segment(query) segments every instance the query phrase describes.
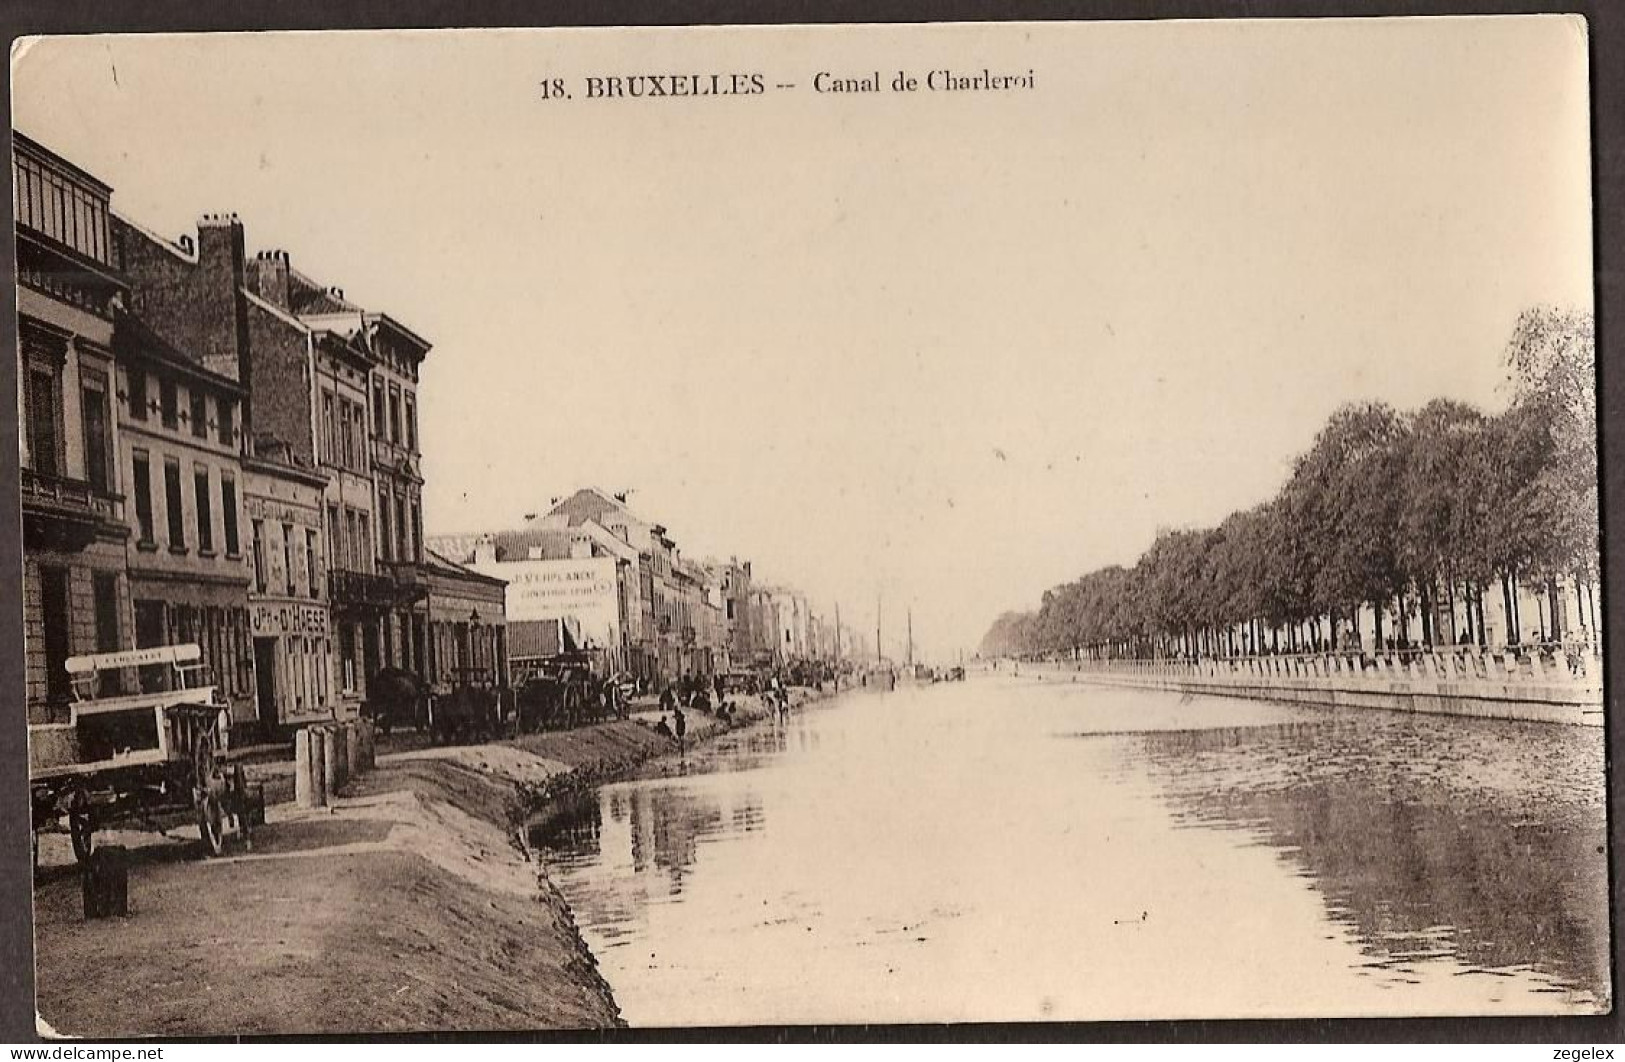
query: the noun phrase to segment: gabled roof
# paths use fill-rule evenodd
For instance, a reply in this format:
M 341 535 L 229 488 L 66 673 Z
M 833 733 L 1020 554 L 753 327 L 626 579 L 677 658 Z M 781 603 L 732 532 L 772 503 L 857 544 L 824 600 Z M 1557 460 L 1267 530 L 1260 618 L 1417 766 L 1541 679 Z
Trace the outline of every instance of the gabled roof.
M 428 569 L 432 574 L 498 586 L 507 586 L 506 580 L 474 571 L 441 555 L 431 548 L 426 548 L 423 566 Z

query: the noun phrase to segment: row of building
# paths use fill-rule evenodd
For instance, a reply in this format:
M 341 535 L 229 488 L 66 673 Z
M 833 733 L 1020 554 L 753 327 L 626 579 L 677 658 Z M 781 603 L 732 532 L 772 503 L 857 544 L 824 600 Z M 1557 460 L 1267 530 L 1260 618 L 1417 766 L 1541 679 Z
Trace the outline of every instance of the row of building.
M 403 323 L 297 271 L 283 250 L 247 254 L 243 223 L 234 215 L 205 215 L 195 233 L 168 240 L 112 212 L 109 185 L 15 131 L 13 172 L 18 264 L 20 465 L 25 564 L 23 590 L 27 698 L 30 722 L 61 721 L 72 694 L 64 662 L 74 655 L 190 642 L 199 644 L 216 683 L 233 706 L 233 725 L 270 729 L 357 711 L 379 671 L 404 668 L 431 689 L 470 678 L 506 681 L 505 585 L 433 553 L 423 540 L 419 373 L 431 344 Z M 131 672 L 102 675 L 102 695 L 135 694 L 167 681 L 166 674 Z
M 504 582 L 510 659 L 516 666 L 563 651 L 585 651 L 598 656 L 605 671 L 623 672 L 655 686 L 687 675 L 709 675 L 736 668 L 833 659 L 838 655 L 836 623 L 816 615 L 803 593 L 755 581 L 751 562 L 687 559 L 664 525 L 640 517 L 627 505 L 627 494 L 588 487 L 554 500 L 546 512 L 527 516 L 520 527 L 502 531 L 436 536 L 429 543 L 437 553 L 471 570 Z
M 582 488 L 509 532 L 424 538 L 420 371 L 432 345 L 403 322 L 299 271 L 282 249 L 248 253 L 244 225 L 234 214 L 205 215 L 193 234 L 167 239 L 113 212 L 110 186 L 37 142 L 14 131 L 13 175 L 18 261 L 20 465 L 25 557 L 23 589 L 27 698 L 31 723 L 62 722 L 73 694 L 65 664 L 74 655 L 196 642 L 233 712 L 233 726 L 264 731 L 358 712 L 381 671 L 409 672 L 431 693 L 468 681 L 508 684 L 511 665 L 575 648 L 596 653 L 604 669 L 629 673 L 653 684 L 740 667 L 838 656 L 837 628 L 795 591 L 755 582 L 750 562 L 689 561 L 663 526 L 632 513 L 624 495 Z M 101 695 L 136 694 L 169 680 L 161 669 L 104 674 Z

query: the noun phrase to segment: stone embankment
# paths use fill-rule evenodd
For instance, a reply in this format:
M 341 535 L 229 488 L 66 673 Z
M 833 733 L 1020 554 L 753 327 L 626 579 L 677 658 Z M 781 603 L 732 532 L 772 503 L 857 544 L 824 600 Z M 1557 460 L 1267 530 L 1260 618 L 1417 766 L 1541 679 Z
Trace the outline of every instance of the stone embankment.
M 249 850 L 233 847 L 225 858 L 202 860 L 195 826 L 109 831 L 100 840 L 131 849 L 130 917 L 87 922 L 80 909 L 79 878 L 64 836 L 44 836 L 36 885 L 37 1005 L 43 1033 L 101 1039 L 118 1037 L 602 1028 L 621 1024 L 618 1009 L 560 894 L 525 849 L 522 824 L 554 799 L 596 785 L 677 749 L 646 717 L 486 744 L 448 747 L 426 746 L 409 734 L 379 740 L 375 769 L 350 780 L 322 809 L 294 804 L 295 765 L 287 758 L 249 766 L 250 780 L 264 782 L 271 807 Z M 732 727 L 711 715 L 690 712 L 687 739 L 690 747 Z M 753 703 L 740 712 L 735 728 L 767 714 Z M 815 695 L 797 690 L 798 704 Z
M 1022 663 L 1014 671 L 1093 683 L 1282 702 L 1314 707 L 1346 707 L 1585 725 L 1603 724 L 1603 695 L 1600 659 L 1593 654 L 1551 658 L 1470 650 L 1416 654 L 1329 654 L 1193 661 L 1141 661 Z

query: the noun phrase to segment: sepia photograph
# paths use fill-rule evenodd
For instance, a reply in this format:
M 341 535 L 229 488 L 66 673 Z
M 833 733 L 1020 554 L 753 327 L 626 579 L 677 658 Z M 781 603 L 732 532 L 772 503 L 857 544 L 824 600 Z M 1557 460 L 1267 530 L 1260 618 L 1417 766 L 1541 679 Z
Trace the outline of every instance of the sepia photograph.
M 37 1034 L 69 1039 L 1263 1019 L 1571 1016 L 1613 1013 L 1588 31 L 1581 16 L 1430 17 L 26 36 L 10 52 L 21 546 L 22 683 L 32 848 Z

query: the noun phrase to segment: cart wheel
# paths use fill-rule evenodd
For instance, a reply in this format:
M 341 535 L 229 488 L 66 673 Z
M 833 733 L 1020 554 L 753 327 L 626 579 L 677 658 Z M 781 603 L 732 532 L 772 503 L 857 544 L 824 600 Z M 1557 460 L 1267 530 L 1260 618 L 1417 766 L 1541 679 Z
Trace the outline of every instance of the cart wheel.
M 75 789 L 69 797 L 67 807 L 67 816 L 73 851 L 77 861 L 81 864 L 88 862 L 95 846 L 95 825 L 88 792 L 82 789 Z
M 198 807 L 200 836 L 207 856 L 219 856 L 223 853 L 225 845 L 225 816 L 219 795 L 212 792 L 206 792 L 202 797 Z

